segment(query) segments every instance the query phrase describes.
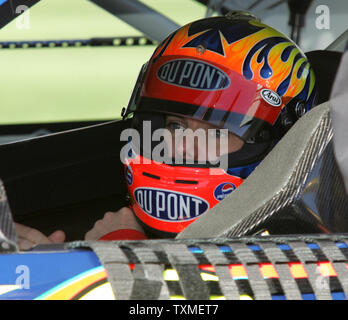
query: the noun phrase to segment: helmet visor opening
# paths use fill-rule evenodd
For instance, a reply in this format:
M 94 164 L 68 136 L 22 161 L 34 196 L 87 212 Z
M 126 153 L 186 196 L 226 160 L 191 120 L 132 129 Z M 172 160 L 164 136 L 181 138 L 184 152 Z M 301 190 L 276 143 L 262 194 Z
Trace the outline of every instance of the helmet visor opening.
M 142 112 L 158 113 L 170 115 L 174 115 L 180 117 L 186 117 L 201 121 L 207 122 L 208 123 L 215 127 L 228 129 L 232 133 L 240 137 L 245 141 L 253 141 L 258 142 L 260 133 L 271 130 L 272 126 L 264 120 L 243 114 L 224 110 L 216 109 L 168 100 L 163 100 L 143 97 L 139 102 L 137 106 L 137 111 Z M 271 135 L 268 139 L 264 139 L 267 137 L 263 137 L 262 141 L 272 139 Z

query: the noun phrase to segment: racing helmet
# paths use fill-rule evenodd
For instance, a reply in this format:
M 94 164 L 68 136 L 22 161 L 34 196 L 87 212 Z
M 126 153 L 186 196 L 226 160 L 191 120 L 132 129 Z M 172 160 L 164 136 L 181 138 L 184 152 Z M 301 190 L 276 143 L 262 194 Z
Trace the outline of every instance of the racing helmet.
M 252 15 L 235 12 L 224 16 L 205 18 L 185 25 L 168 36 L 157 48 L 148 62 L 142 67 L 127 108 L 122 111 L 123 119 L 132 118 L 132 126 L 139 134 L 138 138 L 128 138 L 128 148 L 124 152 L 125 173 L 132 209 L 150 237 L 173 237 L 239 187 L 248 176 L 294 123 L 299 118 L 315 105 L 316 97 L 315 75 L 305 55 L 298 46 L 285 35 L 262 23 Z M 240 150 L 225 155 L 224 167 L 219 163 L 176 162 L 164 156 L 154 160 L 152 152 L 164 142 L 152 136 L 158 129 L 165 127 L 165 120 L 168 115 L 198 120 L 216 127 L 225 129 L 242 139 L 244 143 Z

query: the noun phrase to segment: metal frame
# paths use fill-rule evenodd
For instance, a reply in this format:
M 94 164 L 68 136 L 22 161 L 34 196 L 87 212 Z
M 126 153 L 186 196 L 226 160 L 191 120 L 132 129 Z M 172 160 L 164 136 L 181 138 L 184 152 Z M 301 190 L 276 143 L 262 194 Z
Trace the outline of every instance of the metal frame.
M 130 25 L 144 33 L 148 37 L 153 40 L 160 42 L 166 38 L 168 34 L 169 34 L 181 26 L 173 21 L 137 0 L 90 0 L 90 1 L 116 16 Z

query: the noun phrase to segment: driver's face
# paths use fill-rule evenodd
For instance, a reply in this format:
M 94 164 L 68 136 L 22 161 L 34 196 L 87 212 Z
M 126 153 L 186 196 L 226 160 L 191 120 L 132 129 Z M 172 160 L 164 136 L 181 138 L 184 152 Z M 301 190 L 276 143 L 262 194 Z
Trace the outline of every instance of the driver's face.
M 167 144 L 172 146 L 172 154 L 173 158 L 180 157 L 187 160 L 204 161 L 214 161 L 223 154 L 234 152 L 242 148 L 244 143 L 242 139 L 226 130 L 219 130 L 222 129 L 201 121 L 182 117 L 168 115 L 166 118 L 166 125 L 167 133 L 165 136 L 165 140 Z

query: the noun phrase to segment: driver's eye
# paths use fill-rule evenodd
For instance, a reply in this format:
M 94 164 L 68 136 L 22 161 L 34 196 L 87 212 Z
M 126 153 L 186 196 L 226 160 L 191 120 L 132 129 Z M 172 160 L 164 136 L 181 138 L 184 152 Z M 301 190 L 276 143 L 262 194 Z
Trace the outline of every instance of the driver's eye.
M 167 122 L 166 127 L 168 129 L 172 131 L 182 129 L 180 130 L 185 130 L 186 128 L 184 124 L 178 121 L 173 121 L 175 120 Z
M 229 137 L 228 136 L 228 132 L 227 134 L 226 129 L 208 129 L 208 133 L 210 137 L 218 139 L 223 138 Z

